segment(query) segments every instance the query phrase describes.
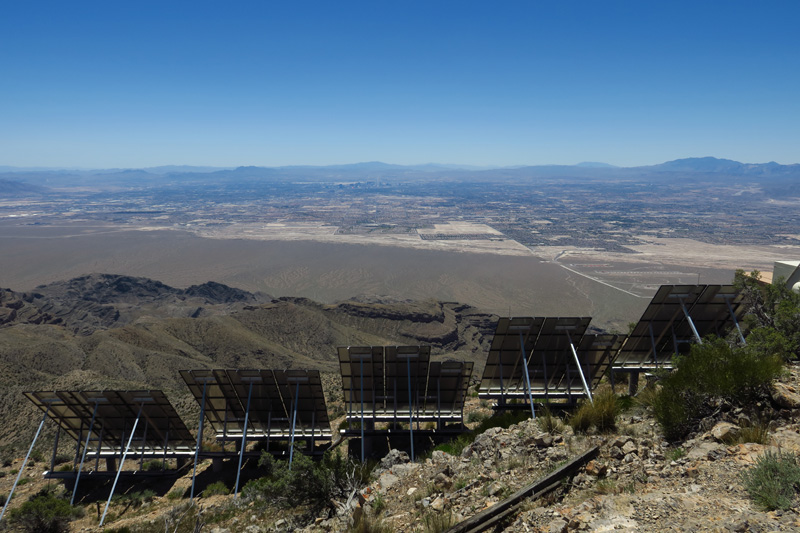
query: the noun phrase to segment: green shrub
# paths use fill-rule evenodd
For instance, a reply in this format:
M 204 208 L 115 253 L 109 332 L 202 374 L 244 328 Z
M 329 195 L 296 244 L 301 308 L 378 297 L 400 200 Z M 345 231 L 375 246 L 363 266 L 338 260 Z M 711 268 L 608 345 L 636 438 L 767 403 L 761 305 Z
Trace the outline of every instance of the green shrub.
M 682 458 L 686 455 L 686 451 L 683 448 L 679 447 L 671 450 L 667 453 L 667 459 L 670 461 L 676 461 Z
M 450 528 L 456 524 L 456 520 L 452 513 L 448 512 L 439 512 L 431 511 L 423 514 L 422 518 L 422 522 L 425 533 L 441 533 Z
M 800 294 L 795 293 L 779 278 L 768 284 L 759 284 L 760 272 L 754 271 L 749 275 L 738 269 L 735 274 L 734 284 L 741 292 L 747 313 L 745 320 L 750 332 L 747 338 L 747 346 L 763 355 L 776 355 L 787 360 L 800 358 Z
M 9 515 L 9 521 L 24 531 L 32 533 L 65 533 L 69 531 L 69 522 L 82 514 L 77 509 L 69 505 L 68 501 L 57 496 L 46 490 L 35 495 L 28 501 L 18 508 L 12 510 Z
M 769 433 L 769 425 L 762 422 L 760 422 L 755 424 L 744 426 L 741 429 L 736 439 L 736 444 L 741 443 L 753 443 L 765 445 L 769 444 L 770 440 Z
M 177 488 L 175 488 L 170 491 L 167 495 L 167 499 L 171 501 L 173 501 L 179 499 L 183 497 L 185 491 L 181 489 Z
M 483 421 L 489 417 L 487 415 L 478 411 L 471 411 L 467 416 L 467 423 L 479 423 Z
M 758 458 L 756 465 L 742 474 L 742 481 L 751 498 L 761 507 L 767 510 L 774 510 L 778 509 L 785 510 L 791 507 L 797 489 L 800 485 L 800 467 L 797 463 L 796 458 L 792 453 L 774 453 L 768 451 Z
M 537 421 L 542 431 L 553 434 L 554 433 L 560 433 L 563 428 L 563 422 L 558 417 L 554 416 L 549 408 L 546 406 L 540 410 L 537 417 Z
M 393 529 L 385 524 L 379 519 L 375 518 L 375 519 L 369 517 L 362 513 L 362 514 L 358 520 L 349 531 L 351 533 L 391 533 Z
M 223 481 L 218 481 L 208 485 L 202 493 L 202 496 L 207 498 L 208 497 L 216 495 L 225 495 L 230 494 L 230 490 Z
M 331 499 L 349 494 L 352 490 L 361 488 L 368 480 L 373 463 L 357 464 L 350 459 L 337 452 L 327 452 L 317 464 L 305 454 L 295 453 L 290 470 L 287 461 L 276 461 L 271 454 L 263 451 L 259 463 L 266 476 L 249 482 L 243 487 L 242 494 L 244 499 L 251 501 L 266 501 L 287 506 L 294 506 L 300 504 L 307 504 L 313 507 L 323 507 L 330 504 Z
M 719 398 L 738 405 L 745 405 L 765 392 L 772 380 L 779 376 L 783 369 L 783 361 L 775 355 L 765 355 L 747 346 L 730 346 L 725 340 L 715 337 L 707 337 L 702 344 L 693 345 L 688 356 L 676 357 L 673 361 L 674 371 L 662 378 L 660 390 L 653 399 L 653 413 L 668 440 L 678 440 L 689 432 L 698 420 L 710 413 L 713 398 Z
M 154 459 L 146 461 L 142 464 L 142 470 L 147 471 L 161 471 L 165 470 L 167 465 L 165 461 L 160 459 Z
M 594 404 L 584 399 L 569 419 L 568 422 L 575 432 L 586 432 L 593 426 L 600 432 L 605 432 L 610 431 L 616 428 L 616 420 L 620 411 L 620 404 L 617 397 L 611 389 L 601 391 L 593 396 Z

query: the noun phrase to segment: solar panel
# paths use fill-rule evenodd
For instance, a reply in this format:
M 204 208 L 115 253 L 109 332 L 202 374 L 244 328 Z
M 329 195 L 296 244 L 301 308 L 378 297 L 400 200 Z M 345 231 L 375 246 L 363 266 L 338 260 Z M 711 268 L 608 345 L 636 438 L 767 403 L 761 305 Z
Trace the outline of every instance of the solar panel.
M 331 434 L 319 371 L 315 370 L 291 370 L 281 371 L 248 369 L 238 370 L 182 370 L 180 373 L 196 400 L 202 405 L 205 394 L 204 414 L 219 440 L 230 440 L 242 438 L 247 419 L 247 439 L 290 439 L 293 419 L 295 423 L 294 438 L 330 438 Z M 296 417 L 294 408 L 297 401 Z
M 499 319 L 490 347 L 489 353 L 479 388 L 479 394 L 489 397 L 498 397 L 504 394 L 523 393 L 525 389 L 524 375 L 522 369 L 523 354 L 531 353 L 544 321 L 544 317 L 514 317 Z
M 37 391 L 24 393 L 34 404 L 56 422 L 62 430 L 81 444 L 88 438 L 90 446 L 89 456 L 113 456 L 123 452 L 138 417 L 139 421 L 131 446 L 135 453 L 145 455 L 189 455 L 194 453 L 194 438 L 161 390 L 141 390 L 137 391 Z
M 386 412 L 384 378 L 384 348 L 379 346 L 339 347 L 338 351 L 346 408 L 347 419 L 361 418 L 363 406 L 364 416 L 375 419 L 379 417 L 386 418 Z
M 464 402 L 473 368 L 473 362 L 448 361 L 446 362 L 431 362 L 429 367 L 427 385 L 422 412 L 423 417 L 431 417 L 441 420 L 460 420 L 463 415 Z
M 603 368 L 603 364 L 610 356 L 610 352 L 599 347 L 591 348 L 590 340 L 582 341 L 591 320 L 589 317 L 516 317 L 499 319 L 484 372 L 479 388 L 479 396 L 486 398 L 513 399 L 529 399 L 525 374 L 526 367 L 530 386 L 530 398 L 568 397 L 585 394 L 588 386 L 600 378 L 596 376 Z M 581 365 L 580 372 L 576 364 L 576 356 Z M 588 380 L 585 388 L 581 376 Z
M 425 395 L 430 354 L 430 346 L 386 346 L 385 351 L 385 386 L 386 398 L 385 409 L 387 416 L 394 418 L 407 418 L 411 413 L 419 420 L 424 402 L 422 398 Z
M 740 320 L 744 312 L 741 293 L 732 285 L 663 285 L 658 290 L 619 352 L 613 366 L 618 369 L 647 370 L 671 366 L 672 355 L 688 353 L 690 345 L 708 334 L 723 335 Z

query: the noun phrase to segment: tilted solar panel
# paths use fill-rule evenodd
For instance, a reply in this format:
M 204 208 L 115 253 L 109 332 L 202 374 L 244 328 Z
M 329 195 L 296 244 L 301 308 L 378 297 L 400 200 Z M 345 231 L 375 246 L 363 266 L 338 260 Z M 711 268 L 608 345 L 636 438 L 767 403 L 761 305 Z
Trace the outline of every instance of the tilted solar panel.
M 620 350 L 613 366 L 622 370 L 650 370 L 663 367 L 670 368 L 673 355 L 688 353 L 691 345 L 709 334 L 725 335 L 730 328 L 737 326 L 744 310 L 740 293 L 733 285 L 664 285 L 660 287 Z
M 24 393 L 36 406 L 47 413 L 70 436 L 83 445 L 91 427 L 89 455 L 108 455 L 121 453 L 125 448 L 135 425 L 137 429 L 130 446 L 136 454 L 192 454 L 194 447 L 194 438 L 161 390 L 113 391 L 37 391 Z

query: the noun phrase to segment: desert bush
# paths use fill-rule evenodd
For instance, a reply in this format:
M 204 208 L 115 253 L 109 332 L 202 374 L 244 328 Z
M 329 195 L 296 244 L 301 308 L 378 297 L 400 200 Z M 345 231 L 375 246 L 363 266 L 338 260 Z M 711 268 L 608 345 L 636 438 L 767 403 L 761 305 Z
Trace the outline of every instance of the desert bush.
M 317 464 L 310 457 L 296 452 L 290 469 L 287 461 L 276 461 L 270 453 L 262 452 L 259 464 L 266 476 L 249 482 L 243 487 L 242 494 L 245 499 L 251 501 L 267 501 L 289 506 L 308 504 L 314 507 L 322 507 L 331 505 L 331 499 L 347 495 L 353 490 L 365 486 L 374 463 L 358 464 L 338 452 L 327 452 Z
M 796 458 L 792 453 L 775 453 L 768 451 L 757 459 L 756 465 L 742 474 L 742 481 L 751 498 L 761 507 L 767 510 L 785 510 L 791 507 L 797 490 L 800 486 L 800 467 L 797 463 Z
M 371 518 L 363 514 L 360 517 L 349 531 L 351 533 L 390 533 L 394 529 L 384 524 L 379 518 Z
M 441 533 L 455 525 L 456 521 L 452 513 L 448 512 L 438 512 L 432 511 L 430 512 L 425 512 L 422 517 L 422 522 L 425 533 Z
M 208 485 L 202 493 L 202 496 L 207 498 L 208 497 L 216 495 L 226 495 L 230 493 L 230 489 L 222 481 L 218 481 Z
M 707 337 L 702 344 L 693 345 L 688 355 L 673 359 L 674 371 L 661 379 L 661 388 L 653 400 L 653 413 L 668 440 L 678 440 L 689 432 L 698 420 L 709 414 L 713 399 L 721 399 L 737 405 L 744 405 L 765 393 L 769 384 L 783 371 L 783 363 L 779 356 L 762 354 L 748 346 L 731 346 L 723 338 Z
M 540 410 L 537 417 L 537 421 L 542 431 L 553 434 L 556 433 L 560 433 L 563 429 L 563 422 L 558 417 L 554 416 L 551 410 L 546 406 Z
M 467 423 L 479 423 L 488 418 L 487 415 L 478 411 L 471 411 L 467 416 Z
M 81 511 L 69 505 L 68 501 L 55 495 L 49 491 L 45 490 L 35 495 L 28 501 L 18 508 L 12 510 L 9 515 L 9 521 L 24 531 L 32 533 L 65 533 L 69 531 L 69 521 L 82 515 Z
M 788 288 L 782 279 L 774 280 L 774 283 L 761 285 L 758 281 L 760 274 L 757 270 L 747 275 L 742 269 L 735 272 L 734 285 L 741 290 L 747 313 L 745 321 L 751 331 L 747 338 L 747 345 L 757 352 L 770 355 L 777 355 L 785 359 L 797 359 L 800 355 L 800 295 Z
M 183 497 L 185 491 L 181 489 L 177 488 L 175 488 L 170 491 L 167 495 L 167 499 L 171 501 L 173 501 L 179 499 Z
M 166 461 L 159 459 L 155 459 L 146 461 L 142 465 L 142 470 L 147 471 L 161 471 L 166 469 Z
M 579 405 L 575 412 L 569 417 L 568 422 L 575 432 L 586 432 L 592 427 L 596 428 L 598 432 L 606 432 L 615 429 L 617 417 L 620 411 L 620 404 L 616 395 L 612 390 L 603 390 L 593 396 L 594 404 L 584 399 Z

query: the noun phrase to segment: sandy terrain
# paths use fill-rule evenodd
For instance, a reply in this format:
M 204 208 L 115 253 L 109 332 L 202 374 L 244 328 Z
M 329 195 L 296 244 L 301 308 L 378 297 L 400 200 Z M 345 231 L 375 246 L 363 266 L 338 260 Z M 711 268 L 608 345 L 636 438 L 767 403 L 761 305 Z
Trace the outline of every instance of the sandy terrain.
M 464 223 L 437 224 L 432 228 L 418 230 L 418 234 L 336 234 L 338 227 L 326 224 L 290 222 L 286 223 L 252 224 L 238 224 L 216 227 L 186 228 L 202 237 L 221 239 L 240 239 L 294 241 L 310 241 L 345 244 L 362 244 L 405 247 L 417 249 L 522 256 L 532 255 L 530 251 L 524 246 L 512 240 L 503 238 L 501 233 L 484 224 Z M 463 240 L 459 239 L 435 240 L 422 240 L 419 234 L 465 235 L 486 235 L 494 238 L 490 240 Z

